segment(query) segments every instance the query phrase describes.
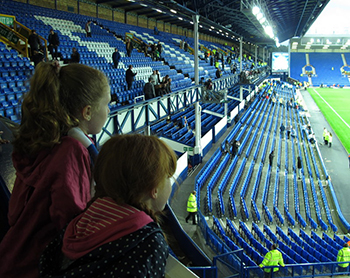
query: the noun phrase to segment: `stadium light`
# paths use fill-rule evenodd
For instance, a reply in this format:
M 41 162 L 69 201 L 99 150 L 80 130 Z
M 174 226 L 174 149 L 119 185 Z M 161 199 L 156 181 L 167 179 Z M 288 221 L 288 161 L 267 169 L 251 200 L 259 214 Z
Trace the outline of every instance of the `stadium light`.
M 262 17 L 259 21 L 262 26 L 265 21 L 266 21 L 265 17 Z
M 265 31 L 266 34 L 272 39 L 276 41 L 276 46 L 279 47 L 279 42 L 277 38 L 275 36 L 272 28 L 268 22 L 264 14 L 262 9 L 257 6 L 255 6 L 252 8 L 252 12 L 255 17 Z
M 170 13 L 171 12 L 176 14 L 178 12 L 176 10 L 170 9 Z
M 265 16 L 260 12 L 256 15 L 257 20 L 260 21 L 260 19 L 261 19 Z
M 255 15 L 255 16 L 260 12 L 260 8 L 258 6 L 254 6 L 252 10 L 253 15 Z

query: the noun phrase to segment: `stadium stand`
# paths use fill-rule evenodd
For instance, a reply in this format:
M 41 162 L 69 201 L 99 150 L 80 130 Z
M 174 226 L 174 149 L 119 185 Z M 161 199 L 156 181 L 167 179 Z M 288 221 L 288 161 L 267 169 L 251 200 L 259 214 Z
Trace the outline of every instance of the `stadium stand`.
M 235 99 L 227 100 L 227 113 L 238 110 L 236 123 L 232 118 L 233 127 L 223 142 L 239 140 L 241 144 L 235 157 L 224 151 L 224 142 L 214 153 L 196 176 L 195 187 L 200 211 L 198 217 L 199 226 L 207 243 L 218 256 L 225 254 L 231 268 L 253 275 L 263 275 L 258 266 L 273 243 L 277 243 L 286 264 L 293 266 L 283 269 L 283 275 L 312 275 L 316 273 L 332 272 L 337 252 L 348 238 L 335 235 L 338 229 L 329 199 L 324 189 L 328 185 L 332 191 L 332 184 L 317 147 L 309 143 L 301 127 L 308 121 L 295 106 L 289 107 L 287 100 L 296 101 L 296 87 L 283 82 L 266 81 L 264 87 L 260 86 L 265 74 L 253 84 L 244 86 L 243 100 L 247 100 L 247 105 L 240 105 L 240 83 L 225 85 L 220 82 L 215 83 L 215 90 L 227 89 L 227 95 Z M 161 37 L 155 37 L 150 29 L 99 19 L 92 26 L 93 38 L 85 37 L 84 24 L 90 17 L 38 7 L 11 1 L 3 3 L 3 13 L 14 14 L 18 20 L 45 37 L 51 28 L 57 30 L 61 41 L 59 48 L 62 60 L 70 57 L 71 47 L 76 47 L 81 55 L 81 63 L 94 67 L 104 72 L 109 77 L 112 96 L 116 103 L 111 107 L 112 112 L 118 113 L 124 107 L 143 102 L 143 86 L 154 69 L 159 71 L 162 76 L 168 75 L 172 79 L 171 88 L 173 93 L 194 87 L 194 56 L 178 47 L 183 36 L 163 33 Z M 20 123 L 20 100 L 28 88 L 28 80 L 34 69 L 29 60 L 0 43 L 0 115 Z M 150 126 L 151 133 L 187 147 L 195 147 L 195 110 L 193 106 L 187 106 L 176 113 L 170 113 Z M 313 77 L 313 84 L 341 84 L 345 78 L 335 71 L 330 75 L 323 62 L 330 58 L 337 61 L 337 66 L 342 67 L 340 54 L 310 55 L 310 61 L 316 69 L 317 77 Z M 201 136 L 213 132 L 213 142 L 218 141 L 215 129 L 225 112 L 223 103 L 201 102 L 202 111 L 201 122 Z M 124 41 L 119 37 L 124 37 L 126 32 L 147 44 L 161 42 L 163 47 L 162 61 L 154 61 L 136 49 L 127 58 Z M 305 63 L 304 53 L 293 53 L 291 76 L 307 81 L 307 77 L 300 77 L 301 70 Z M 199 63 L 199 76 L 204 79 L 215 78 L 216 68 L 202 59 Z M 125 79 L 125 70 L 130 63 L 138 74 L 131 90 L 127 90 Z M 289 140 L 278 132 L 281 123 L 295 128 L 295 136 Z M 111 56 L 115 48 L 119 48 L 122 58 L 117 69 L 113 68 Z M 344 227 L 350 228 L 333 193 L 336 210 Z M 298 179 L 295 159 L 299 156 L 303 159 L 302 177 Z M 206 49 L 226 49 L 223 45 L 200 41 Z M 229 65 L 224 62 L 222 78 L 232 77 Z M 271 167 L 266 156 L 275 149 L 276 158 Z M 251 67 L 253 61 L 244 61 L 242 70 Z M 282 105 L 271 100 L 271 96 L 286 101 Z M 188 122 L 188 128 L 180 123 L 185 115 Z M 190 47 L 194 47 L 193 39 L 188 39 Z M 250 207 L 248 201 L 246 196 L 250 196 Z M 239 64 L 238 59 L 233 59 L 235 63 Z M 327 78 L 329 83 L 322 82 Z M 204 56 L 204 50 L 199 54 Z

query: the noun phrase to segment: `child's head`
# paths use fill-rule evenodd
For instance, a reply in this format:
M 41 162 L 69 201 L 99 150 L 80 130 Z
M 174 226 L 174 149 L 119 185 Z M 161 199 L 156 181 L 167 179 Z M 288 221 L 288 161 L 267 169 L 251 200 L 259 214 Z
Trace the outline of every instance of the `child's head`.
M 138 134 L 118 135 L 110 139 L 103 145 L 96 162 L 94 172 L 94 177 L 96 184 L 96 191 L 95 198 L 108 196 L 114 199 L 117 204 L 128 204 L 146 212 L 155 219 L 155 213 L 162 211 L 171 192 L 171 186 L 170 179 L 175 172 L 177 162 L 175 154 L 163 141 L 154 136 L 146 136 Z
M 67 133 L 70 128 L 78 126 L 86 133 L 91 134 L 95 134 L 100 132 L 107 118 L 109 112 L 108 105 L 110 98 L 110 91 L 108 81 L 106 77 L 102 72 L 87 66 L 80 64 L 72 64 L 60 68 L 57 62 L 51 63 L 42 63 L 38 64 L 30 83 L 30 91 L 25 95 L 22 105 L 22 120 L 17 138 L 13 143 L 17 151 L 29 154 L 33 154 L 46 147 L 51 147 L 55 144 L 59 143 L 62 136 Z

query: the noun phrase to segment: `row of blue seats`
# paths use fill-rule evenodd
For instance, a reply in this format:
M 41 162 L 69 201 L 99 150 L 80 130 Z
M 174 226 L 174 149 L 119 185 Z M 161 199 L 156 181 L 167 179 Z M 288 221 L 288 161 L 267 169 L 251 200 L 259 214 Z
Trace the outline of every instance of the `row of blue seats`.
M 208 207 L 210 214 L 212 211 L 212 192 L 217 183 L 225 168 L 229 161 L 229 157 L 230 158 L 228 154 L 227 153 L 224 157 L 224 158 L 215 171 L 211 178 L 209 182 L 208 181 L 207 192 Z
M 228 181 L 231 176 L 232 172 L 233 172 L 238 160 L 237 156 L 232 160 L 230 160 L 230 155 L 231 154 L 227 153 L 224 158 L 224 163 L 226 164 L 230 162 L 229 169 L 224 172 L 224 176 L 221 181 L 218 188 L 218 203 L 217 214 L 220 215 L 225 215 L 225 205 L 223 200 L 223 196 L 224 192 L 225 191 L 228 184 Z M 208 191 L 208 196 L 207 200 L 208 204 L 208 212 L 211 212 L 211 202 L 212 204 L 211 196 L 211 192 L 210 195 Z M 234 209 L 236 207 L 233 207 L 233 214 L 235 214 Z

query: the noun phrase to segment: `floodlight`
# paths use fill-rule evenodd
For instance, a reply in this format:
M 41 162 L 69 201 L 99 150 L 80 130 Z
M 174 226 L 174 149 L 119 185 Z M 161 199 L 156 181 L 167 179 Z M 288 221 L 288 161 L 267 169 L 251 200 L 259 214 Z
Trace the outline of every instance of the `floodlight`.
M 260 12 L 260 8 L 258 6 L 254 6 L 252 10 L 253 15 L 255 15 L 255 16 Z
M 259 20 L 264 17 L 262 13 L 260 11 L 256 16 L 257 20 Z
M 171 12 L 176 14 L 178 12 L 176 10 L 170 9 L 170 13 Z
M 266 21 L 265 17 L 262 17 L 259 21 L 261 25 Z

